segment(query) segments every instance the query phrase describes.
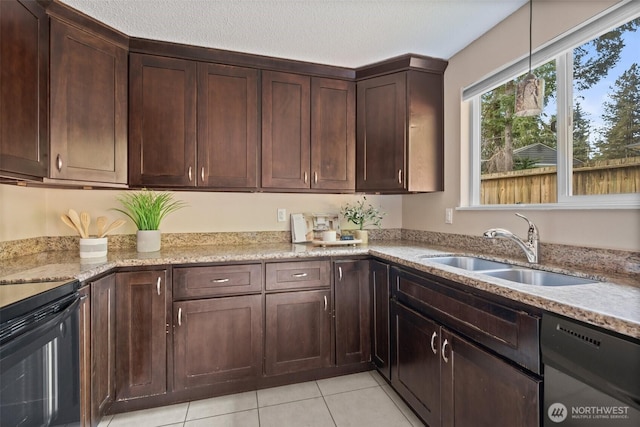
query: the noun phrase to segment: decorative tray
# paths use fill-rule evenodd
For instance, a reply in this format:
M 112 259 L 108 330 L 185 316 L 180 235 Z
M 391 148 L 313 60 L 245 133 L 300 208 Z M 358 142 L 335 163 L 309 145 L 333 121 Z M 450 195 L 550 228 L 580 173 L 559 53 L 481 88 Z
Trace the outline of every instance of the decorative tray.
M 330 241 L 316 240 L 312 240 L 312 244 L 315 246 L 324 246 L 322 247 L 331 246 L 350 246 L 348 245 L 354 246 L 358 244 L 362 243 L 362 240 L 356 239 L 352 240 L 342 240 Z

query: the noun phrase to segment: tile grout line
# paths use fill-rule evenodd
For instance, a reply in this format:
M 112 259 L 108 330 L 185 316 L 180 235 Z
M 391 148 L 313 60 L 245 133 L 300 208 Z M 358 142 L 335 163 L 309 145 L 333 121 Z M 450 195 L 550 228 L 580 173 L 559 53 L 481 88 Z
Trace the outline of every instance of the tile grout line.
M 332 421 L 335 427 L 337 427 L 337 423 L 331 410 L 327 403 L 325 396 L 317 382 L 317 379 L 315 382 L 318 389 L 322 398 L 326 408 L 330 415 Z
M 382 390 L 389 398 L 396 407 L 411 426 L 413 427 L 413 424 L 402 409 L 396 402 L 390 394 L 386 391 L 384 387 L 380 386 Z M 421 419 L 419 421 L 422 423 Z M 411 410 L 410 407 L 409 410 Z M 399 396 L 398 397 L 401 399 Z

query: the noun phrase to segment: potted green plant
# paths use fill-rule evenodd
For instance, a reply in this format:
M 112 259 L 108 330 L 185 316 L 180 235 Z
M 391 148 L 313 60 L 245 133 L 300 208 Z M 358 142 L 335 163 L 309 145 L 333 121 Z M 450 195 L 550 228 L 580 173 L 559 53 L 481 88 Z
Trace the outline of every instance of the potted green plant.
M 361 240 L 363 244 L 368 244 L 368 231 L 364 228 L 371 225 L 380 229 L 383 216 L 387 214 L 366 201 L 366 196 L 352 204 L 348 203 L 341 208 L 341 214 L 347 221 L 352 223 L 358 227 L 354 232 L 355 239 Z
M 128 192 L 121 195 L 116 199 L 122 204 L 123 209 L 115 208 L 119 212 L 123 213 L 131 219 L 138 229 L 137 234 L 137 248 L 138 252 L 152 252 L 159 251 L 161 244 L 160 223 L 167 215 L 186 206 L 185 202 L 173 200 L 173 194 L 166 192 L 159 193 L 149 190 L 144 189 L 137 192 Z

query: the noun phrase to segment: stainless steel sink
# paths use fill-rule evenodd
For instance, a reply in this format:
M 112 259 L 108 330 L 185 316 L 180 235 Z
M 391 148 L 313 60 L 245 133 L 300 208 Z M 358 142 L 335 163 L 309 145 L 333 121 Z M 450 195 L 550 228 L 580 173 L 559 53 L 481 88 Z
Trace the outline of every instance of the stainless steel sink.
M 510 268 L 513 267 L 509 264 L 493 261 L 485 260 L 485 259 L 468 256 L 458 256 L 434 257 L 432 254 L 418 257 L 424 259 L 428 259 L 429 261 L 462 269 L 476 272 L 481 271 L 503 269 Z
M 575 276 L 516 266 L 506 263 L 498 262 L 470 256 L 443 256 L 424 255 L 419 257 L 433 262 L 473 272 L 518 283 L 539 286 L 556 286 L 579 285 L 597 283 L 596 281 Z
M 539 286 L 556 286 L 579 285 L 597 283 L 596 281 L 579 277 L 556 273 L 532 269 L 516 268 L 483 272 L 485 275 L 524 284 Z

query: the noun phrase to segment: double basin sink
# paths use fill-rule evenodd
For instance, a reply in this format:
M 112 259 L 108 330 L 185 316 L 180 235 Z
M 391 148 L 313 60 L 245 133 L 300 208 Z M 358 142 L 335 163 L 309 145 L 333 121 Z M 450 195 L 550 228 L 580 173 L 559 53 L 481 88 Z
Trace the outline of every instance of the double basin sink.
M 419 258 L 436 263 L 479 273 L 485 275 L 518 283 L 537 286 L 556 286 L 579 285 L 597 283 L 596 281 L 575 276 L 545 271 L 498 262 L 470 256 L 441 256 L 425 255 Z

